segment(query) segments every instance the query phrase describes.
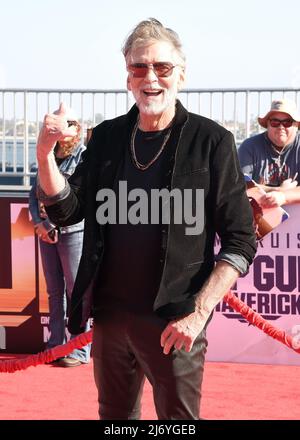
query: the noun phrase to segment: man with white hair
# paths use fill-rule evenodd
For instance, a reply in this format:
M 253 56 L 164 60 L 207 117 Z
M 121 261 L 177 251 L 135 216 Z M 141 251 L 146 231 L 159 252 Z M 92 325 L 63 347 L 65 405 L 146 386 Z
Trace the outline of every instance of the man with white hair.
M 297 186 L 300 181 L 300 136 L 299 132 L 300 118 L 295 102 L 287 99 L 273 100 L 270 109 L 265 116 L 257 118 L 259 123 L 267 131 L 249 138 L 244 141 L 239 148 L 238 153 L 241 166 L 244 173 L 249 175 L 252 179 L 264 189 L 267 193 L 261 202 L 262 205 L 268 207 L 300 202 L 300 187 Z
M 39 176 L 48 215 L 58 224 L 69 224 L 85 218 L 83 253 L 73 293 L 69 327 L 71 332 L 79 332 L 92 312 L 93 318 L 93 352 L 94 374 L 99 393 L 99 414 L 102 419 L 135 419 L 140 417 L 143 386 L 146 376 L 152 385 L 158 419 L 198 419 L 206 346 L 206 328 L 215 306 L 235 282 L 240 273 L 246 272 L 253 259 L 256 248 L 251 209 L 246 196 L 244 180 L 239 165 L 232 134 L 211 120 L 188 112 L 176 98 L 185 78 L 185 60 L 178 35 L 155 19 L 149 19 L 138 24 L 126 40 L 123 50 L 128 74 L 127 87 L 133 93 L 136 103 L 127 114 L 102 123 L 94 129 L 82 162 L 68 182 L 60 175 L 52 156 L 53 142 L 70 134 L 63 107 L 58 115 L 46 115 L 38 143 Z M 172 203 L 148 204 L 154 191 L 161 191 L 165 194 L 173 193 Z M 102 197 L 104 189 L 120 209 L 117 223 L 116 214 Z M 221 249 L 215 260 L 214 245 L 216 232 L 221 240 Z M 182 209 L 194 212 L 194 218 L 178 217 Z M 200 227 L 191 231 L 188 225 L 203 218 Z M 101 222 L 106 210 L 111 221 Z M 164 222 L 168 209 L 171 213 L 169 223 Z M 128 219 L 124 214 L 124 207 L 128 208 Z M 176 195 L 180 202 L 175 210 Z

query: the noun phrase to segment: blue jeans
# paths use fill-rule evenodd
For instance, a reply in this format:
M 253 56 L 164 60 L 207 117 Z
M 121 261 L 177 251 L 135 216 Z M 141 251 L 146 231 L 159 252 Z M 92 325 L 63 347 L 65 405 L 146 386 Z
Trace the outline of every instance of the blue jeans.
M 47 289 L 49 305 L 49 321 L 50 337 L 46 348 L 51 348 L 65 343 L 67 339 L 66 336 L 66 323 L 67 301 L 71 296 L 82 252 L 83 231 L 77 231 L 70 233 L 64 233 L 59 235 L 58 242 L 54 244 L 50 244 L 39 239 L 42 263 Z M 68 356 L 79 360 L 84 363 L 88 363 L 90 359 L 90 344 L 80 349 L 76 349 Z M 88 323 L 84 331 L 88 331 L 90 327 Z M 71 335 L 71 339 L 76 336 Z

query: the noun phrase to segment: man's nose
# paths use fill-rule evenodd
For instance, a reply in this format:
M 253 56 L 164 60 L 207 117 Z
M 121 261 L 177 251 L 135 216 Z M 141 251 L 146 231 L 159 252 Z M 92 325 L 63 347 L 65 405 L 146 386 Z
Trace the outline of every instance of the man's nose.
M 157 75 L 156 75 L 153 67 L 152 66 L 148 66 L 147 72 L 144 79 L 149 82 L 157 81 L 158 79 Z

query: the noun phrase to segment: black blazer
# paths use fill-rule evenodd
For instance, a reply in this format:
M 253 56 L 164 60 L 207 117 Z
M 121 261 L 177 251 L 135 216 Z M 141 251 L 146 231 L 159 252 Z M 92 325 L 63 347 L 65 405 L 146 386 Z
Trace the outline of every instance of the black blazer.
M 160 285 L 153 307 L 155 312 L 166 319 L 172 319 L 181 315 L 194 311 L 195 296 L 213 269 L 214 263 L 214 241 L 217 232 L 221 241 L 221 252 L 243 255 L 251 265 L 256 251 L 256 242 L 252 224 L 252 211 L 245 192 L 244 178 L 239 166 L 233 134 L 211 120 L 189 112 L 177 101 L 174 127 L 166 148 L 174 146 L 174 155 L 172 169 L 167 187 L 183 189 L 188 188 L 197 188 L 204 189 L 205 199 L 205 220 L 203 233 L 196 235 L 185 235 L 185 225 L 171 224 L 161 228 L 164 235 L 161 263 L 163 267 Z M 130 145 L 130 136 L 138 115 L 138 108 L 134 106 L 127 114 L 104 122 L 95 127 L 82 161 L 68 181 L 71 189 L 66 198 L 46 208 L 49 216 L 54 223 L 62 226 L 76 223 L 85 217 L 85 226 L 83 252 L 72 296 L 69 324 L 69 329 L 72 334 L 82 333 L 86 321 L 92 314 L 93 287 L 102 258 L 105 244 L 105 227 L 98 224 L 96 218 L 96 211 L 100 203 L 96 201 L 96 192 L 102 188 L 113 188 L 119 166 L 122 161 L 125 149 Z

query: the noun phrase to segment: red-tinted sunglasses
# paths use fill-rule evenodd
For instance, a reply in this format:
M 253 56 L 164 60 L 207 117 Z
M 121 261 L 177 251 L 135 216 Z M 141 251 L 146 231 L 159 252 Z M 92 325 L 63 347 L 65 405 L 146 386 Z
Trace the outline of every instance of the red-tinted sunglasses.
M 294 120 L 289 118 L 290 119 L 284 119 L 282 120 L 274 118 L 273 119 L 269 119 L 269 124 L 270 122 L 271 127 L 276 128 L 280 126 L 281 124 L 284 128 L 288 128 L 292 126 L 295 121 Z
M 157 62 L 153 63 L 135 63 L 131 64 L 128 66 L 128 70 L 132 75 L 133 77 L 138 78 L 142 78 L 146 76 L 150 67 L 154 72 L 157 77 L 168 77 L 172 75 L 173 71 L 173 69 L 178 65 L 173 65 L 172 63 L 168 62 Z

